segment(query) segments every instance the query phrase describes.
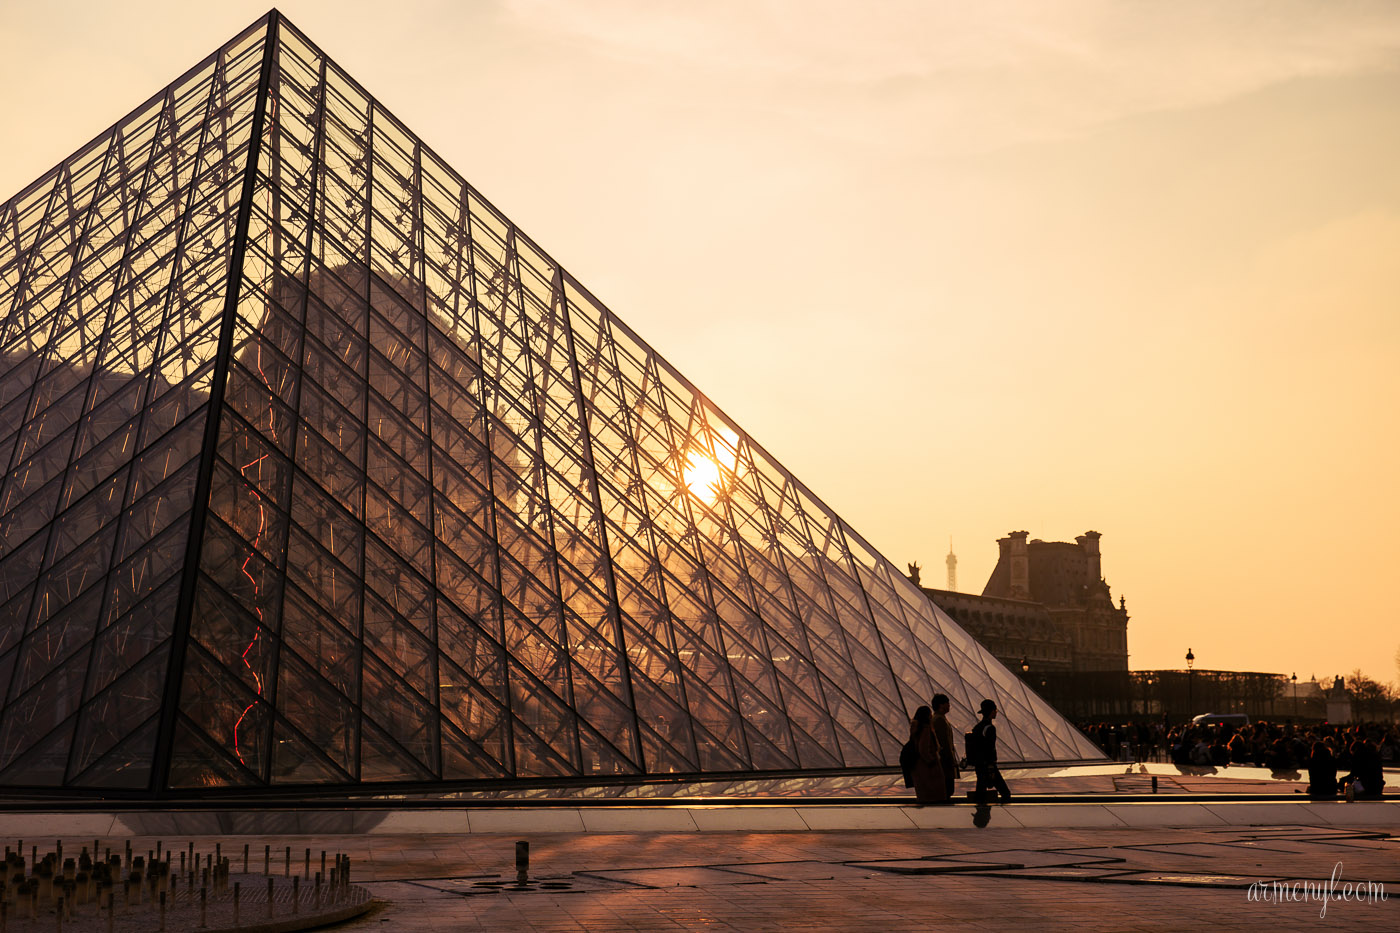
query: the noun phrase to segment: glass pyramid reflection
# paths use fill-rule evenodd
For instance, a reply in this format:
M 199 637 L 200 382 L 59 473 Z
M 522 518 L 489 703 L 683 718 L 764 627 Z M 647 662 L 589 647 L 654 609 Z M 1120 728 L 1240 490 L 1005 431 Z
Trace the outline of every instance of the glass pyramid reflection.
M 928 600 L 755 442 L 278 14 L 273 11 L 0 209 L 0 785 L 165 793 L 282 786 L 418 788 L 869 768 L 895 762 L 910 711 L 939 690 L 952 696 L 954 722 L 969 726 L 982 696 L 997 699 L 1006 760 L 1098 758 L 1092 745 Z

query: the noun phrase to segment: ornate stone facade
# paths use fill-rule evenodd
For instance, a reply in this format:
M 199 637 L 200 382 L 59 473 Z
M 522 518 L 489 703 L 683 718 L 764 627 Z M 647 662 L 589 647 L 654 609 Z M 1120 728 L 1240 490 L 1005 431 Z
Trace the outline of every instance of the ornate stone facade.
M 999 540 L 1000 556 L 981 596 L 924 588 L 926 594 L 1010 668 L 1019 671 L 1024 660 L 1031 672 L 1127 670 L 1126 630 L 1128 618 L 1124 599 L 1115 607 L 1109 587 L 1101 573 L 1100 533 L 1090 530 L 1072 542 L 1028 541 L 1027 531 L 1016 531 Z

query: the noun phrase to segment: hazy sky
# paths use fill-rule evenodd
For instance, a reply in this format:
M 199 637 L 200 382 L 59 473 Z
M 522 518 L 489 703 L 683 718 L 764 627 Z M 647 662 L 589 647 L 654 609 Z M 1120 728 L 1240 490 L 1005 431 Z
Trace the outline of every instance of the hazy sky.
M 1105 578 L 1128 602 L 1132 667 L 1181 667 L 1188 646 L 1200 667 L 1329 676 L 1359 667 L 1384 681 L 1396 677 L 1400 430 L 1400 3 L 844 2 L 821 0 L 366 2 L 291 0 L 280 9 L 897 565 L 919 559 L 928 582 L 941 587 L 950 535 L 959 557 L 959 589 L 979 593 L 996 559 L 996 538 L 1018 528 L 1049 541 L 1102 531 Z M 0 7 L 0 199 L 22 188 L 266 11 L 251 2 L 3 2 Z

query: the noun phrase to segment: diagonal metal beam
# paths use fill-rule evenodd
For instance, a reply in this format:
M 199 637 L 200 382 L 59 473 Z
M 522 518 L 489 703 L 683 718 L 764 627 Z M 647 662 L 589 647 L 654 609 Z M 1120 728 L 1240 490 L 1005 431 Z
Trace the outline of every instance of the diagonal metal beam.
M 189 535 L 175 618 L 150 790 L 158 798 L 168 788 L 182 679 L 189 638 L 221 418 L 239 305 L 244 262 L 274 65 L 277 56 L 280 13 L 274 9 L 268 13 L 263 57 L 242 192 L 233 243 L 219 343 L 215 361 L 204 439 L 192 505 Z

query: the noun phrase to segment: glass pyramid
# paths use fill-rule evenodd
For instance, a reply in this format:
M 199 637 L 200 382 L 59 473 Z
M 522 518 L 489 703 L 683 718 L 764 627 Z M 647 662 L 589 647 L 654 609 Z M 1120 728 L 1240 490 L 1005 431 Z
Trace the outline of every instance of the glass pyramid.
M 1096 748 L 957 626 L 766 452 L 281 16 L 273 11 L 0 209 L 0 786 L 166 794 L 278 787 L 421 789 L 881 767 L 896 762 L 911 710 L 939 690 L 952 696 L 954 723 L 968 727 L 983 696 L 998 700 L 1005 760 L 1096 759 Z

